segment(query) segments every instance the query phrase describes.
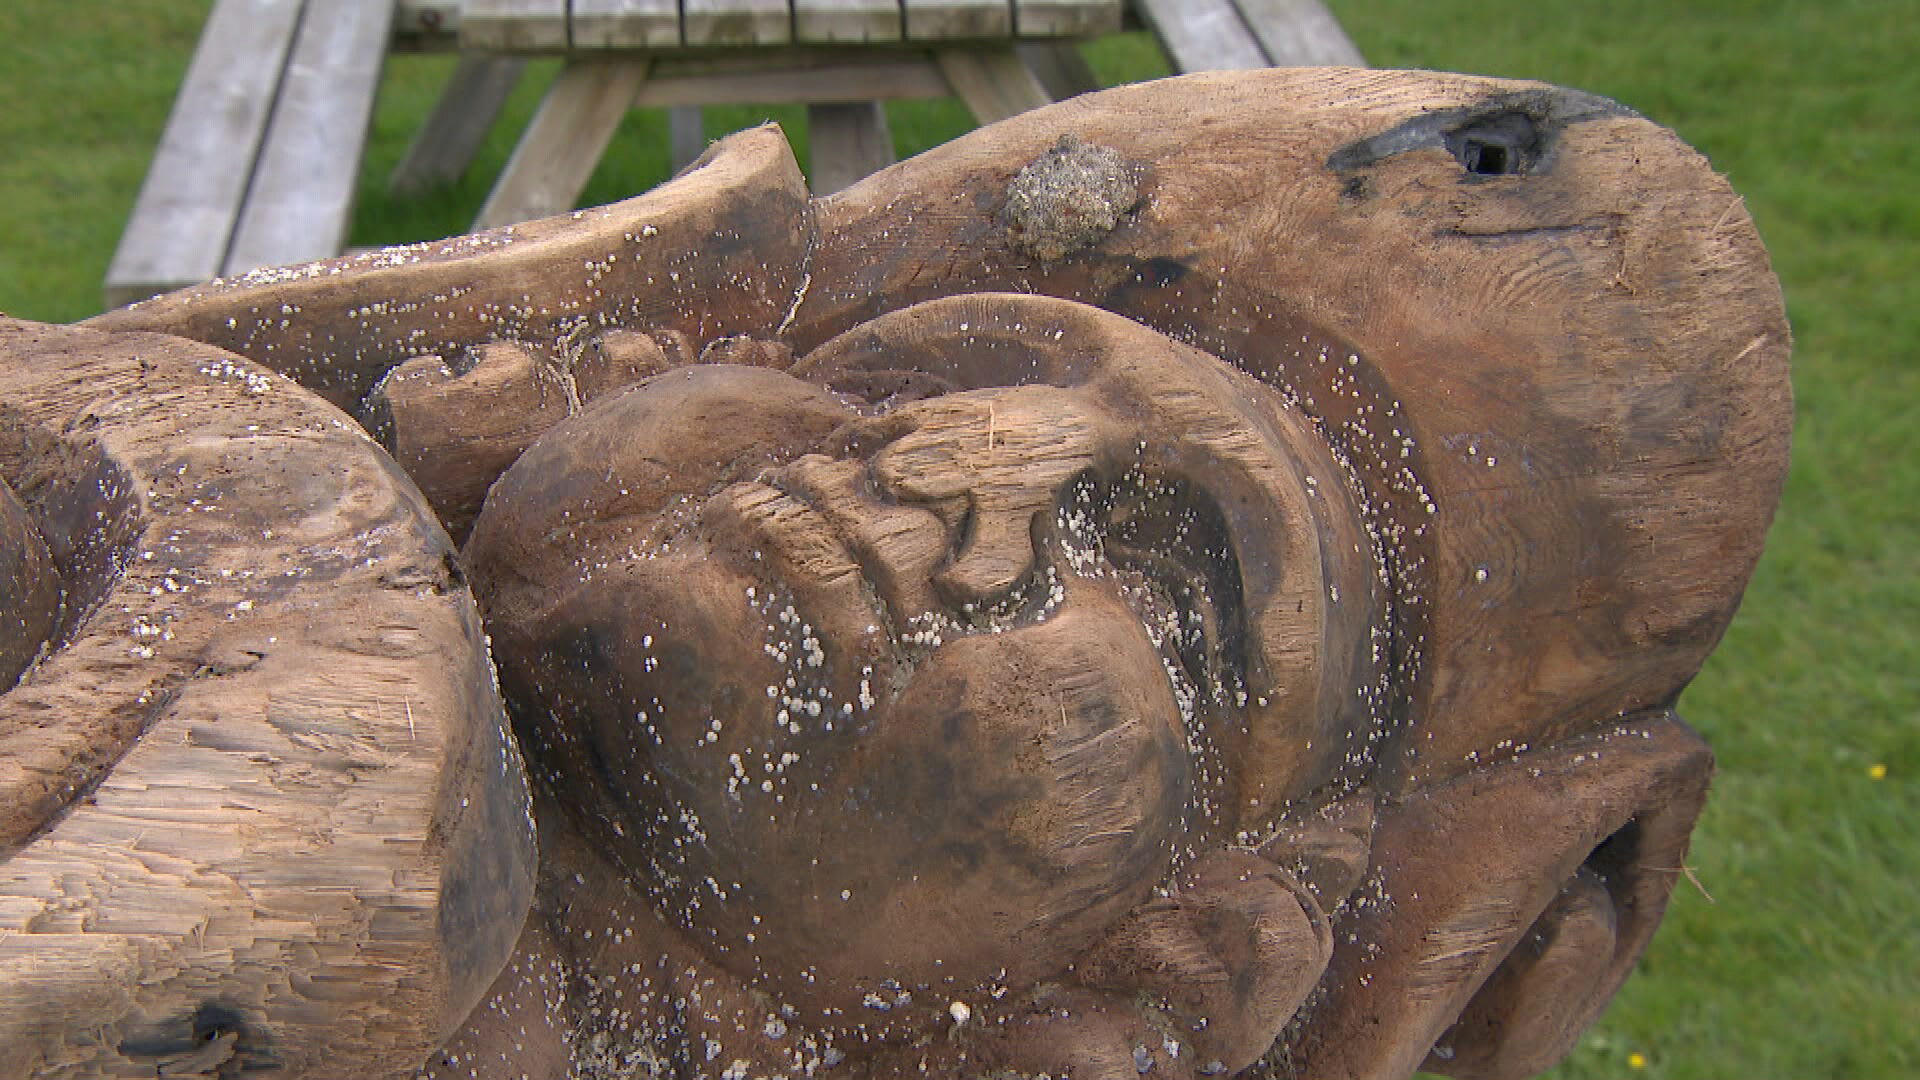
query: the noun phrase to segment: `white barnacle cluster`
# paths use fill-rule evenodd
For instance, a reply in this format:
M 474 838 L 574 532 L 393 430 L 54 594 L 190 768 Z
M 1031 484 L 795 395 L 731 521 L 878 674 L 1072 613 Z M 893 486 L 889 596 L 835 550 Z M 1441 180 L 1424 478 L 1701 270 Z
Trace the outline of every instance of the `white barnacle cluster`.
M 273 385 L 272 377 L 235 360 L 231 357 L 221 357 L 204 362 L 198 370 L 200 374 L 219 380 L 239 382 L 248 394 L 261 395 L 270 391 Z

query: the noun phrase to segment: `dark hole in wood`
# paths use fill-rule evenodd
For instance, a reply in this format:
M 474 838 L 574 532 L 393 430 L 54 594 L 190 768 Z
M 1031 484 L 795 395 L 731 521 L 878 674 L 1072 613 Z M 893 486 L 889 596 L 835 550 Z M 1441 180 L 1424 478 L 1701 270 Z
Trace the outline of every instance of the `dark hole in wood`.
M 1509 155 L 1505 147 L 1476 140 L 1468 140 L 1465 146 L 1465 165 L 1469 171 L 1482 175 L 1506 175 L 1509 171 Z
M 1639 820 L 1630 821 L 1601 842 L 1585 860 L 1585 866 L 1601 877 L 1610 892 L 1618 896 L 1638 861 L 1642 844 L 1643 830 Z
M 1544 156 L 1547 134 L 1533 116 L 1523 111 L 1508 109 L 1479 116 L 1444 134 L 1444 140 L 1448 150 L 1470 175 L 1481 176 L 1523 175 L 1532 172 Z

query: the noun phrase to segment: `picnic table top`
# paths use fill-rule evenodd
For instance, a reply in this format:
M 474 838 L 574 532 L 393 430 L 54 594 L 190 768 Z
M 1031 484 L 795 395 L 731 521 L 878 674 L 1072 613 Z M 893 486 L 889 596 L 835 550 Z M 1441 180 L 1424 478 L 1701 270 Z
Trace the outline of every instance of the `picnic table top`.
M 562 52 L 599 49 L 662 49 L 796 45 L 838 45 L 1091 37 L 1120 30 L 1124 0 L 463 0 L 459 20 L 460 45 L 467 50 L 509 52 Z

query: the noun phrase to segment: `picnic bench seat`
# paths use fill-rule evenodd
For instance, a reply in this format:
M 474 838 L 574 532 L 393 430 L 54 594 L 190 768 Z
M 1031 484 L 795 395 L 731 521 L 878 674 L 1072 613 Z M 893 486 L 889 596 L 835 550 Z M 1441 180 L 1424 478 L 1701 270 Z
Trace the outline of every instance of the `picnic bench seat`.
M 377 85 L 388 48 L 459 48 L 462 56 L 441 98 L 392 178 L 396 189 L 424 188 L 453 179 L 467 168 L 531 56 L 559 55 L 567 60 L 479 216 L 477 229 L 571 208 L 629 107 L 669 108 L 676 164 L 692 160 L 704 142 L 699 107 L 734 102 L 807 104 L 816 192 L 834 191 L 893 160 L 881 102 L 898 98 L 958 96 L 983 124 L 1092 88 L 1092 77 L 1072 43 L 1140 24 L 1155 32 L 1177 71 L 1305 65 L 1364 65 L 1361 55 L 1320 0 L 216 0 L 106 278 L 105 301 L 113 307 L 220 276 L 333 256 L 343 250 Z
M 110 308 L 218 276 L 233 276 L 259 267 L 300 262 L 339 254 L 347 234 L 362 151 L 394 17 L 394 0 L 216 0 L 107 275 L 104 298 Z

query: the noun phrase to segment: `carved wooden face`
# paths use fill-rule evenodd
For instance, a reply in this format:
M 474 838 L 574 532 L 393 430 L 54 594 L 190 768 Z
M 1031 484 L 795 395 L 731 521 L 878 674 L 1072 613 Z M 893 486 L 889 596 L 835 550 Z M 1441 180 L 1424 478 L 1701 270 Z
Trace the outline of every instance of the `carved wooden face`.
M 910 308 L 828 344 L 787 373 L 715 364 L 665 374 L 545 435 L 491 493 L 468 552 L 487 601 L 506 689 L 527 722 L 536 767 L 587 810 L 582 823 L 662 912 L 723 966 L 832 1029 L 885 1025 L 893 1010 L 1060 979 L 1156 891 L 1172 892 L 1229 842 L 1245 842 L 1292 797 L 1339 774 L 1342 748 L 1365 738 L 1373 719 L 1327 679 L 1353 680 L 1379 576 L 1337 463 L 1277 393 L 1127 320 L 1061 301 L 986 295 Z M 1266 889 L 1307 928 L 1324 922 L 1312 900 L 1273 867 Z M 1269 1044 L 1293 1003 L 1254 1042 Z

